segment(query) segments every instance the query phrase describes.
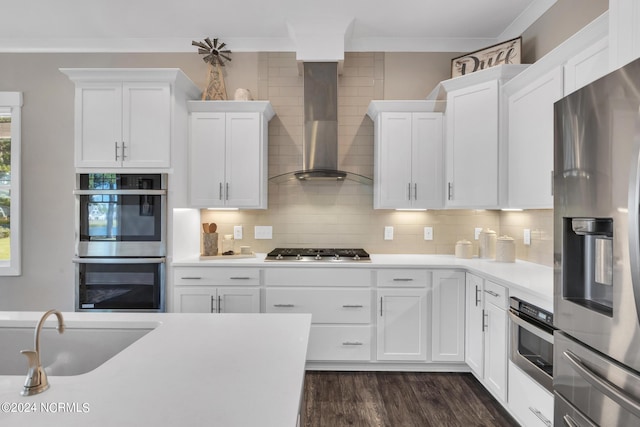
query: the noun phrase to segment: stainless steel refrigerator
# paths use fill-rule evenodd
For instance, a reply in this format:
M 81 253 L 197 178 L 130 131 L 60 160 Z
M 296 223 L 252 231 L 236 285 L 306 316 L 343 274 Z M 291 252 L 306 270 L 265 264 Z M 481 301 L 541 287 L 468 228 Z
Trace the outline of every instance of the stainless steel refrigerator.
M 636 60 L 555 103 L 554 216 L 554 324 L 559 330 L 554 335 L 554 360 L 555 426 L 561 426 L 640 426 L 640 105 L 640 60 Z

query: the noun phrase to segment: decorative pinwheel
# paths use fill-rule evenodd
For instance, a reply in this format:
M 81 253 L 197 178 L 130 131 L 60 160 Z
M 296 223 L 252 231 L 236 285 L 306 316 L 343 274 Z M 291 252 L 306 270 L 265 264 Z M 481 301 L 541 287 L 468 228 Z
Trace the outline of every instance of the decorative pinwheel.
M 223 50 L 226 44 L 221 42 L 218 46 L 218 39 L 214 37 L 213 42 L 208 36 L 203 42 L 192 41 L 192 45 L 198 47 L 198 53 L 204 55 L 203 61 L 212 65 L 218 65 L 225 66 L 224 61 L 232 61 L 230 56 L 231 52 L 229 49 Z

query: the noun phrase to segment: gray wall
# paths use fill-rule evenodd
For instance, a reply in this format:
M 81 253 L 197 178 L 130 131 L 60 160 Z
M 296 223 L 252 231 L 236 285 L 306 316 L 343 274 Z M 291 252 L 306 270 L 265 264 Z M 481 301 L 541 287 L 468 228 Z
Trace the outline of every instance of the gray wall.
M 45 310 L 51 308 L 73 311 L 73 272 L 74 198 L 72 194 L 74 183 L 73 152 L 73 84 L 57 69 L 79 67 L 179 67 L 200 87 L 204 86 L 206 71 L 205 65 L 196 53 L 168 54 L 44 54 L 40 53 L 12 54 L 0 53 L 0 91 L 22 91 L 24 95 L 22 134 L 22 205 L 23 273 L 21 277 L 0 277 L 0 310 Z M 420 99 L 427 95 L 438 81 L 449 77 L 450 59 L 458 54 L 391 54 L 386 54 L 385 71 L 385 99 Z M 607 4 L 604 0 L 584 2 L 577 0 L 560 0 L 547 16 L 542 17 L 523 39 L 535 41 L 536 48 L 534 58 L 541 57 L 540 52 L 558 44 L 566 38 L 566 33 L 572 34 L 601 13 L 596 13 L 584 4 Z M 228 64 L 227 90 L 231 97 L 237 87 L 249 88 L 254 94 L 258 94 L 257 53 L 233 54 L 233 61 Z

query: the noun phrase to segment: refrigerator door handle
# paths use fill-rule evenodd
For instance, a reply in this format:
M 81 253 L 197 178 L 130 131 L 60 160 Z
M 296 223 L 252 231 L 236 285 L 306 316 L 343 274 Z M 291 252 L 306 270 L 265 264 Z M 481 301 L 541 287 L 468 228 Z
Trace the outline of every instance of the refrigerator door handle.
M 623 390 L 601 377 L 590 369 L 570 350 L 566 350 L 561 355 L 569 362 L 571 366 L 582 378 L 588 382 L 595 388 L 618 404 L 626 410 L 640 418 L 640 403 Z
M 632 160 L 630 171 L 628 195 L 628 219 L 629 241 L 629 251 L 631 274 L 631 278 L 633 293 L 636 305 L 636 314 L 639 322 L 640 320 L 640 213 L 639 209 L 640 199 L 640 135 L 635 135 L 634 142 Z

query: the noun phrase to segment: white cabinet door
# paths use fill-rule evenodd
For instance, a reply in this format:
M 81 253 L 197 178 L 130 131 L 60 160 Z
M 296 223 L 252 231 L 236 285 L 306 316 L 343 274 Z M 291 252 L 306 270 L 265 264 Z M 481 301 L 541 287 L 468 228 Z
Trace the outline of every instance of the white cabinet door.
M 513 208 L 530 209 L 553 208 L 552 183 L 554 133 L 554 111 L 553 104 L 563 96 L 563 67 L 558 67 L 508 97 L 508 205 Z
M 263 170 L 262 160 L 265 154 L 263 150 L 263 142 L 261 136 L 261 118 L 259 113 L 226 113 L 226 148 L 225 161 L 226 180 L 225 189 L 225 204 L 231 207 L 246 208 L 251 207 L 258 208 L 261 203 L 261 189 Z
M 189 163 L 189 186 L 190 202 L 192 206 L 205 207 L 224 207 L 225 163 L 225 123 L 226 117 L 224 113 L 203 113 L 195 112 L 190 114 Z
M 377 294 L 378 298 L 377 317 L 377 360 L 399 360 L 426 361 L 427 351 L 427 329 L 428 325 L 426 301 L 427 303 L 426 289 L 378 289 Z
M 412 150 L 412 113 L 389 112 L 380 114 L 378 126 L 378 136 L 376 150 L 376 162 L 375 166 L 376 172 L 374 180 L 374 209 L 387 209 L 410 208 L 411 204 L 409 193 L 412 177 L 411 172 Z
M 122 83 L 85 83 L 76 87 L 75 96 L 75 167 L 90 167 L 94 168 L 107 167 L 119 167 L 121 163 L 122 125 Z
M 171 127 L 171 91 L 169 83 L 150 83 L 140 82 L 132 83 L 110 82 L 108 83 L 83 83 L 76 88 L 75 112 L 76 110 L 75 161 L 76 167 L 90 167 L 94 168 L 107 167 L 142 167 L 165 168 L 170 166 Z
M 566 95 L 586 85 L 603 76 L 609 72 L 609 41 L 608 36 L 592 44 L 581 52 L 567 60 L 564 68 L 565 72 L 564 81 L 564 94 Z
M 217 309 L 216 296 L 217 298 L 216 288 L 204 286 L 189 286 L 187 287 L 176 287 L 174 290 L 174 312 L 187 313 L 214 313 Z
M 128 167 L 165 168 L 170 166 L 171 146 L 171 92 L 169 83 L 139 83 L 124 83 L 122 91 L 123 117 L 122 144 L 122 165 Z
M 437 271 L 433 272 L 432 323 L 432 360 L 448 362 L 455 361 L 464 361 L 465 355 L 465 272 L 453 271 Z
M 267 125 L 262 113 L 256 112 L 212 112 L 200 111 L 190 113 L 189 162 L 189 181 L 190 203 L 192 207 L 219 207 L 263 209 L 267 207 L 267 162 Z
M 418 209 L 439 208 L 443 207 L 443 176 L 444 172 L 443 163 L 444 159 L 443 150 L 443 126 L 441 113 L 412 113 L 412 161 L 411 165 L 412 177 L 412 208 Z
M 465 333 L 465 361 L 479 379 L 483 379 L 484 369 L 484 334 L 483 297 L 483 279 L 467 272 L 466 277 L 466 302 Z
M 415 209 L 440 208 L 443 204 L 442 193 L 443 169 L 442 164 L 443 160 L 442 113 L 432 112 L 381 112 L 376 121 L 376 146 L 374 186 L 374 209 Z
M 610 44 L 610 70 L 616 69 L 639 57 L 640 55 L 640 3 L 636 0 L 609 0 L 609 22 Z
M 452 208 L 498 208 L 498 162 L 499 134 L 498 117 L 499 113 L 498 80 L 492 80 L 447 93 L 446 129 L 447 187 L 447 195 L 446 206 Z
M 219 313 L 260 313 L 260 288 L 233 287 L 217 288 L 218 310 Z
M 486 303 L 484 312 L 485 316 L 485 358 L 484 362 L 485 386 L 493 392 L 496 397 L 503 401 L 506 401 L 507 394 L 507 333 L 508 325 L 507 315 L 505 310 L 490 303 Z

